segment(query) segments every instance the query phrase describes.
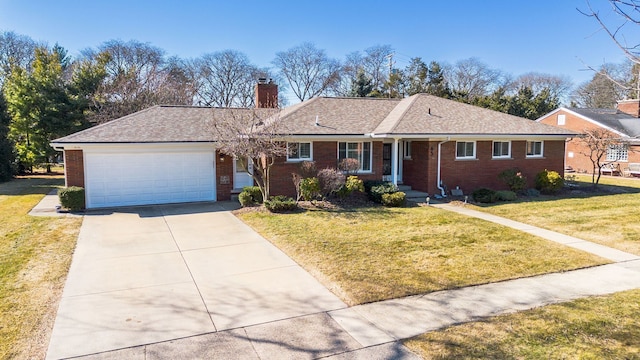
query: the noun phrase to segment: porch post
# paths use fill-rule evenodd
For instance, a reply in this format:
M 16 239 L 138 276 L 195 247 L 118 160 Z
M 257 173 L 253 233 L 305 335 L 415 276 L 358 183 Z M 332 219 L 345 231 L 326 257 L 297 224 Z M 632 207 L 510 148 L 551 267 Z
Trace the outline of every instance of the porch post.
M 398 180 L 397 182 L 398 166 L 399 142 L 399 138 L 394 138 L 394 144 L 392 148 L 392 152 L 391 156 L 392 160 L 392 183 L 397 186 Z

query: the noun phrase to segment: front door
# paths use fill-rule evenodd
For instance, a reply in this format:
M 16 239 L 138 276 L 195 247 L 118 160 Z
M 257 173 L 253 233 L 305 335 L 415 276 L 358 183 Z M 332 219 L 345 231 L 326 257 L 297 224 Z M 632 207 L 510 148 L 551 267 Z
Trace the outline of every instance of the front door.
M 392 144 L 385 144 L 387 143 L 383 144 L 383 176 L 390 176 L 392 173 Z
M 252 175 L 253 169 L 253 164 L 247 161 L 247 159 L 235 158 L 234 167 L 234 189 L 241 189 L 247 186 L 253 186 L 254 184 Z M 248 163 L 248 170 L 250 171 L 245 170 L 243 163 L 246 164 Z

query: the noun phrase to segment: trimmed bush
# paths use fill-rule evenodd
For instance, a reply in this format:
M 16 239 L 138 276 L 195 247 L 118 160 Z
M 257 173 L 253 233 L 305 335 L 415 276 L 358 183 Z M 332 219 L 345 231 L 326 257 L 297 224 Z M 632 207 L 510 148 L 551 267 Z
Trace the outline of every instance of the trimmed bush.
M 315 199 L 319 196 L 320 192 L 320 184 L 318 178 L 313 177 L 311 178 L 305 178 L 301 180 L 300 185 L 300 194 L 302 198 L 306 201 L 310 201 Z
M 62 207 L 74 211 L 81 210 L 85 208 L 85 191 L 82 187 L 73 186 L 58 190 L 58 196 Z
M 340 170 L 330 168 L 326 168 L 319 171 L 317 176 L 319 181 L 320 189 L 323 196 L 328 197 L 333 194 L 337 193 L 340 189 L 345 183 L 345 178 L 344 174 Z
M 249 192 L 242 191 L 238 196 L 238 199 L 242 207 L 245 207 L 250 206 L 255 204 L 251 195 Z
M 502 201 L 513 201 L 517 199 L 517 196 L 515 192 L 507 190 L 503 190 L 499 191 L 496 191 L 496 196 L 497 200 Z
M 536 189 L 530 188 L 531 189 L 527 189 L 522 193 L 526 196 L 531 197 L 536 197 L 540 196 L 540 191 Z
M 264 204 L 267 209 L 272 212 L 284 212 L 296 210 L 298 207 L 297 202 L 292 198 L 281 195 L 279 195 L 271 198 L 271 199 L 264 201 Z
M 544 193 L 551 194 L 558 192 L 564 185 L 564 181 L 560 175 L 555 171 L 550 171 L 546 169 L 545 170 L 537 174 L 535 179 L 536 189 L 537 189 Z
M 472 196 L 475 202 L 484 203 L 493 203 L 497 200 L 497 196 L 495 191 L 490 189 L 484 188 L 481 188 L 477 189 L 472 192 Z
M 398 187 L 390 182 L 385 182 L 385 183 L 371 187 L 369 194 L 369 196 L 373 201 L 378 203 L 382 203 L 382 198 L 383 194 L 392 194 L 398 192 Z
M 360 162 L 356 159 L 350 158 L 346 158 L 342 160 L 341 160 L 339 164 L 338 163 L 338 168 L 342 171 L 346 172 L 348 174 L 356 174 L 360 167 Z
M 363 182 L 365 192 L 368 194 L 370 194 L 371 190 L 372 187 L 388 183 L 387 181 L 377 180 L 367 180 Z
M 318 172 L 316 167 L 316 163 L 312 161 L 303 161 L 299 163 L 299 175 L 303 178 L 307 178 L 316 177 Z
M 522 190 L 527 186 L 527 180 L 522 174 L 518 168 L 511 168 L 513 169 L 508 169 L 501 172 L 498 176 L 500 180 L 504 181 L 511 191 L 515 191 L 514 192 Z
M 386 193 L 382 194 L 381 199 L 382 206 L 383 205 L 389 207 L 402 207 L 406 205 L 406 194 L 403 192 L 396 192 L 394 193 Z
M 349 176 L 346 181 L 344 185 L 342 186 L 338 192 L 338 195 L 343 198 L 351 195 L 355 191 L 364 192 L 364 188 L 363 181 L 356 176 Z
M 251 197 L 254 203 L 259 204 L 263 203 L 263 196 L 261 191 L 259 187 L 257 186 L 247 186 L 242 189 L 242 192 L 244 192 L 248 193 Z

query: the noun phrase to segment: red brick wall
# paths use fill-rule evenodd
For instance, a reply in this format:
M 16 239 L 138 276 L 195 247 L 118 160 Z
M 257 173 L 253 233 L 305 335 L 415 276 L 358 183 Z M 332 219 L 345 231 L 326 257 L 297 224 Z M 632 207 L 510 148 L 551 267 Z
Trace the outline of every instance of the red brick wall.
M 66 187 L 75 186 L 84 187 L 84 173 L 83 150 L 64 150 L 65 177 Z
M 430 164 L 437 161 L 437 143 L 431 143 L 427 141 L 411 141 L 411 159 L 407 159 L 403 160 L 403 183 L 410 186 L 415 190 L 433 193 L 433 189 L 429 190 L 430 183 L 433 182 L 435 188 L 435 177 L 431 181 Z
M 216 164 L 216 184 L 217 200 L 222 201 L 226 200 L 230 200 L 231 196 L 231 191 L 233 188 L 233 167 L 234 161 L 233 157 L 223 155 L 216 151 L 214 155 Z
M 502 171 L 512 168 L 519 168 L 528 181 L 528 187 L 534 187 L 536 174 L 546 169 L 555 171 L 564 177 L 564 141 L 544 141 L 544 158 L 526 158 L 526 141 L 511 141 L 511 159 L 492 159 L 492 141 L 477 141 L 476 146 L 476 160 L 455 160 L 455 140 L 442 145 L 441 178 L 449 190 L 458 186 L 466 193 L 470 193 L 477 188 L 486 187 L 497 190 L 509 188 L 497 177 Z
M 299 166 L 299 162 L 287 162 L 284 157 L 277 160 L 271 171 L 271 176 L 270 189 L 271 195 L 278 195 L 295 196 L 295 187 L 292 180 L 292 173 L 298 172 Z M 312 143 L 313 149 L 313 158 L 316 164 L 316 168 L 319 170 L 326 168 L 337 168 L 338 148 L 338 142 L 334 141 L 317 141 Z M 358 177 L 364 180 L 378 180 L 382 179 L 382 149 L 383 145 L 382 141 L 372 142 L 372 172 L 365 174 L 359 174 Z
M 574 138 L 567 142 L 566 151 L 566 165 L 572 167 L 575 171 L 585 173 L 591 173 L 593 168 L 591 160 L 583 153 L 588 153 L 588 150 L 579 138 Z M 560 111 L 547 117 L 542 119 L 540 122 L 551 125 L 583 133 L 586 130 L 597 129 L 601 129 L 601 127 L 563 110 Z M 620 167 L 623 170 L 629 162 L 640 162 L 640 146 L 631 146 L 628 153 L 628 162 L 618 162 Z M 557 125 L 557 114 L 565 114 L 565 125 Z
M 617 109 L 620 111 L 638 118 L 640 117 L 640 100 L 636 99 L 632 99 L 634 100 L 627 100 L 619 101 L 617 104 Z

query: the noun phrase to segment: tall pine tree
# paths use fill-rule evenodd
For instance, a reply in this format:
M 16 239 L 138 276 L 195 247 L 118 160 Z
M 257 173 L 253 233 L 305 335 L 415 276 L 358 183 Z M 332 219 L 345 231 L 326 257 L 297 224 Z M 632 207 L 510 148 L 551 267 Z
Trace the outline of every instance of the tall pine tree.
M 14 153 L 12 144 L 9 138 L 9 130 L 10 118 L 6 107 L 6 103 L 3 95 L 0 92 L 0 182 L 6 181 L 12 178 L 13 174 Z

